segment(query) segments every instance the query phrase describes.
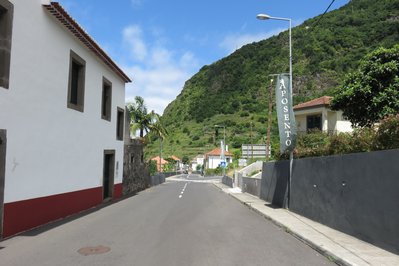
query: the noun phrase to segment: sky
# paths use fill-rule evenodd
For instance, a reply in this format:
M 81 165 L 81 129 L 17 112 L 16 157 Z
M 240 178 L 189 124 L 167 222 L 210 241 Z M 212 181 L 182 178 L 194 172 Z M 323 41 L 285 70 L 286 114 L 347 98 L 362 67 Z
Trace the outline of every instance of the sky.
M 291 18 L 294 26 L 299 25 L 307 19 L 322 14 L 333 0 L 209 0 L 193 1 L 173 0 L 169 1 L 161 0 L 57 0 L 69 13 L 128 75 L 134 81 L 126 85 L 126 102 L 133 102 L 135 96 L 143 97 L 149 111 L 153 110 L 161 115 L 167 105 L 175 99 L 182 90 L 185 82 L 196 73 L 205 65 L 209 65 L 225 57 L 246 44 L 266 39 L 288 28 L 288 22 L 271 20 L 261 21 L 256 19 L 256 14 L 263 13 L 277 17 Z M 346 4 L 350 0 L 335 0 L 330 10 L 336 9 Z

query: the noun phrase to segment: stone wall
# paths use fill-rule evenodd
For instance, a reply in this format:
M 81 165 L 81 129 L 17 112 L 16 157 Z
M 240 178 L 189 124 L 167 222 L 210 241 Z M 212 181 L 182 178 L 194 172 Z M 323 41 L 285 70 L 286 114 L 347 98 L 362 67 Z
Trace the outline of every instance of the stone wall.
M 145 189 L 149 186 L 149 182 L 150 178 L 148 166 L 144 159 L 144 155 L 143 150 L 144 144 L 138 139 L 130 139 L 129 141 L 125 140 L 124 154 L 123 189 L 123 195 L 128 195 Z

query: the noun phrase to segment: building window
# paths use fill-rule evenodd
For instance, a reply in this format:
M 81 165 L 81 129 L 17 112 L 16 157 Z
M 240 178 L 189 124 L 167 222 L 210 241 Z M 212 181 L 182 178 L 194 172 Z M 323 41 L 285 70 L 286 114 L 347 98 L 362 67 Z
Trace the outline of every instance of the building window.
M 105 78 L 103 78 L 102 98 L 101 111 L 101 117 L 106 120 L 111 121 L 111 106 L 112 100 L 112 83 Z
M 0 0 L 0 87 L 8 89 L 9 87 L 10 60 L 11 52 L 12 29 L 13 19 L 13 4 L 6 0 Z
M 69 83 L 68 86 L 68 98 L 67 107 L 82 112 L 84 111 L 84 98 L 85 76 L 85 62 L 82 58 L 72 51 L 70 53 Z
M 117 110 L 117 123 L 116 134 L 117 140 L 123 140 L 123 136 L 124 122 L 124 111 L 123 109 L 118 107 Z
M 318 129 L 318 130 L 322 130 L 322 116 L 320 115 L 309 115 L 311 116 L 307 116 L 307 130 Z

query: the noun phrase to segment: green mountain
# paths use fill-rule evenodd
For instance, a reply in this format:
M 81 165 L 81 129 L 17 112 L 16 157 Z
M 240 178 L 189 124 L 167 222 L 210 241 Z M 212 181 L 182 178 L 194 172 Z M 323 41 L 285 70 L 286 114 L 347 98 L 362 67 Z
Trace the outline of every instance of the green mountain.
M 174 154 L 178 156 L 186 155 L 191 157 L 212 149 L 217 145 L 218 140 L 223 138 L 223 129 L 219 129 L 218 136 L 215 136 L 215 124 L 224 125 L 226 129 L 226 142 L 230 148 L 239 149 L 243 143 L 265 143 L 267 120 L 268 92 L 270 85 L 270 74 L 288 72 L 288 30 L 266 40 L 244 46 L 230 55 L 210 65 L 202 67 L 200 71 L 187 81 L 182 91 L 172 103 L 165 109 L 162 120 L 171 134 L 164 142 L 163 147 L 165 156 Z M 324 15 L 307 20 L 302 24 L 292 29 L 293 55 L 293 76 L 294 102 L 296 103 L 325 94 L 330 95 L 342 81 L 347 73 L 357 68 L 359 60 L 367 53 L 381 46 L 390 47 L 399 42 L 399 0 L 352 0 L 345 6 Z M 146 150 L 147 156 L 159 154 L 159 144 L 153 136 Z M 272 148 L 278 150 L 277 128 L 274 113 L 272 132 Z

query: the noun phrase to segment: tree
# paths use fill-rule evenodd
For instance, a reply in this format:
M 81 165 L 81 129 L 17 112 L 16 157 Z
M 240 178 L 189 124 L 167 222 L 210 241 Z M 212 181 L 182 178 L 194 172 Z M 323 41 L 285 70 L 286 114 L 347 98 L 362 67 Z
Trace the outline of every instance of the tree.
M 158 137 L 160 142 L 160 156 L 159 154 L 160 160 L 160 166 L 162 172 L 162 155 L 163 145 L 163 141 L 168 134 L 168 132 L 166 128 L 163 125 L 160 120 L 160 118 L 158 114 L 154 113 L 155 114 L 151 124 L 149 125 L 150 133 L 150 134 L 154 135 Z
M 154 121 L 159 117 L 154 111 L 148 112 L 147 108 L 144 103 L 144 99 L 140 96 L 136 96 L 135 98 L 135 102 L 133 103 L 128 103 L 127 106 L 131 119 L 131 132 L 135 133 L 138 129 L 139 131 L 139 135 L 142 139 L 144 137 L 144 133 L 148 133 L 151 129 L 151 127 L 154 123 Z
M 182 163 L 185 165 L 189 164 L 190 160 L 188 156 L 186 155 L 185 154 L 182 158 Z
M 399 45 L 395 45 L 392 49 L 380 48 L 367 55 L 361 60 L 359 69 L 347 77 L 344 82 L 342 87 L 338 90 L 331 104 L 332 110 L 342 110 L 344 116 L 348 118 L 355 126 L 371 126 L 385 117 L 391 114 L 397 114 L 399 111 Z

